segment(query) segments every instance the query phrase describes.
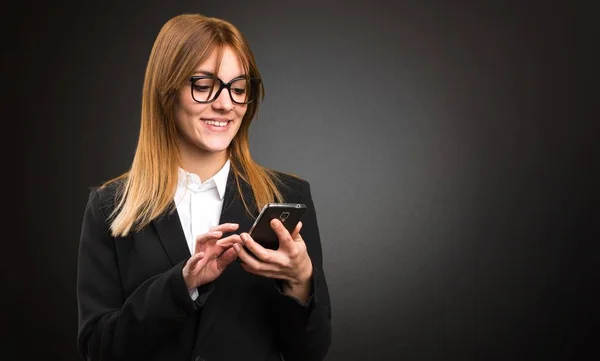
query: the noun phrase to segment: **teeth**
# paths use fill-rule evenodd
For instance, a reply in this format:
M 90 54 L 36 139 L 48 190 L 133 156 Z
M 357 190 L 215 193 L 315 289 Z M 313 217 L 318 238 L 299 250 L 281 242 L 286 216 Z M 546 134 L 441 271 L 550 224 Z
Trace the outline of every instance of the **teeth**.
M 203 120 L 204 123 L 215 126 L 222 127 L 226 126 L 228 122 L 227 121 L 223 122 L 216 121 L 210 120 Z

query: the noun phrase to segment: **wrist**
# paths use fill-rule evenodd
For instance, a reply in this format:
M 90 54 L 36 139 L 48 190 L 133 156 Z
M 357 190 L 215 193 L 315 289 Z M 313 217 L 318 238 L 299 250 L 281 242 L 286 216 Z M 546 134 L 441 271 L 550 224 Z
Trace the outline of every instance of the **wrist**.
M 184 283 L 187 289 L 191 291 L 191 290 L 195 288 L 192 284 L 192 281 L 189 276 L 189 270 L 186 268 L 188 267 L 187 263 L 187 261 L 182 270 L 182 275 Z
M 295 277 L 290 280 L 286 282 L 288 287 L 293 288 L 301 288 L 305 287 L 309 285 L 312 277 L 313 269 L 312 263 L 309 258 L 304 266 L 300 268 L 300 270 Z
M 298 272 L 297 276 L 287 281 L 282 283 L 282 288 L 283 294 L 294 298 L 298 300 L 303 303 L 307 302 L 310 296 L 312 284 L 311 283 L 313 270 L 312 263 L 309 259 L 307 266 L 301 268 L 301 272 Z

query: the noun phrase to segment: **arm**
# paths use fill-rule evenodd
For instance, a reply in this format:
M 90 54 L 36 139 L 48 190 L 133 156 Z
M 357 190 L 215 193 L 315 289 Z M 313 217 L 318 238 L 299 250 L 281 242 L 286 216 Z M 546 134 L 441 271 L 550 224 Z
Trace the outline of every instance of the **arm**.
M 274 300 L 273 313 L 279 347 L 286 361 L 301 360 L 309 361 L 316 360 L 323 360 L 328 352 L 331 341 L 331 306 L 327 283 L 323 269 L 321 244 L 314 204 L 311 196 L 309 183 L 305 183 L 298 202 L 306 204 L 307 209 L 303 219 L 302 237 L 305 241 L 312 264 L 312 275 L 310 280 L 308 302 L 302 302 L 294 297 L 291 292 L 284 287 L 278 286 L 278 292 Z
M 85 209 L 80 240 L 78 262 L 77 294 L 79 322 L 78 331 L 78 351 L 84 359 L 93 361 L 108 360 L 139 360 L 165 337 L 181 328 L 188 318 L 202 304 L 193 302 L 183 278 L 182 271 L 185 261 L 181 262 L 166 272 L 153 276 L 140 285 L 131 295 L 125 297 L 122 290 L 113 237 L 110 235 L 102 205 L 97 191 L 92 191 Z M 207 290 L 201 288 L 200 300 L 205 299 Z

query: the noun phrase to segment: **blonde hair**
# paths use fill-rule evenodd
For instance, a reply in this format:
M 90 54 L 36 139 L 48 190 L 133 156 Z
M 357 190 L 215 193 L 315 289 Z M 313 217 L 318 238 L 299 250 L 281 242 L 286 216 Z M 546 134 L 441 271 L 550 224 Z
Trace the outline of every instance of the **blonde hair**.
M 174 109 L 179 91 L 200 63 L 206 60 L 216 50 L 218 54 L 217 65 L 226 46 L 233 49 L 239 57 L 244 70 L 249 77 L 260 77 L 254 57 L 245 38 L 233 25 L 226 21 L 197 14 L 183 14 L 170 19 L 161 29 L 154 43 L 147 65 L 143 87 L 140 131 L 137 146 L 130 169 L 120 176 L 105 182 L 103 187 L 120 179 L 115 208 L 111 215 L 111 232 L 113 236 L 126 236 L 133 230 L 139 230 L 166 211 L 172 203 L 176 189 L 180 159 L 174 115 Z M 249 127 L 252 120 L 257 114 L 260 102 L 264 97 L 264 86 L 259 82 L 253 90 L 256 95 L 254 101 L 249 104 L 239 129 L 227 150 L 237 189 L 247 212 L 252 215 L 266 203 L 283 200 L 277 187 L 278 179 L 274 172 L 257 164 L 251 157 L 249 147 Z M 246 182 L 251 186 L 254 208 L 250 204 L 241 190 L 240 179 Z

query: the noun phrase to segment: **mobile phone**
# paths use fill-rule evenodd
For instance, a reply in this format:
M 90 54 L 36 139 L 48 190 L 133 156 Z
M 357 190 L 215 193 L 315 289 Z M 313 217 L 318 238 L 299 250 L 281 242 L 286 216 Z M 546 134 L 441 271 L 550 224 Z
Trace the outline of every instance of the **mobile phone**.
M 270 223 L 272 219 L 278 218 L 287 230 L 291 233 L 303 216 L 306 210 L 306 205 L 297 203 L 270 203 L 264 206 L 251 228 L 249 234 L 254 240 L 265 248 L 274 250 L 278 249 L 278 237 L 271 227 Z

